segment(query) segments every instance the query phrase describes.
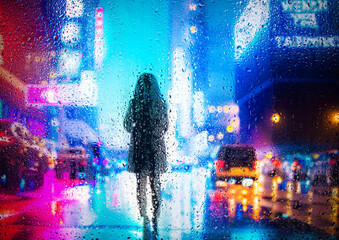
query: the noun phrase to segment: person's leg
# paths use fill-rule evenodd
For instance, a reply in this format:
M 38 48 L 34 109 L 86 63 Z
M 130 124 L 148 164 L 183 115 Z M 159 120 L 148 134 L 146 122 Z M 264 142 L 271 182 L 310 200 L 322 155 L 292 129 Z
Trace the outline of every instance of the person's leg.
M 155 175 L 150 176 L 150 183 L 152 191 L 152 195 L 153 213 L 152 221 L 153 223 L 153 228 L 156 235 L 158 232 L 158 218 L 160 214 L 161 198 L 161 189 L 160 178 L 159 174 L 155 174 Z
M 147 179 L 147 175 L 142 173 L 138 173 L 136 174 L 137 180 L 137 196 L 138 204 L 141 216 L 143 219 L 143 239 L 150 239 L 151 234 L 150 229 L 150 221 L 147 215 L 147 202 L 146 191 Z
M 147 215 L 147 209 L 146 211 L 147 206 L 146 189 L 147 179 L 147 175 L 141 173 L 137 173 L 136 175 L 137 181 L 137 196 L 138 204 L 141 216 L 142 217 L 146 217 Z

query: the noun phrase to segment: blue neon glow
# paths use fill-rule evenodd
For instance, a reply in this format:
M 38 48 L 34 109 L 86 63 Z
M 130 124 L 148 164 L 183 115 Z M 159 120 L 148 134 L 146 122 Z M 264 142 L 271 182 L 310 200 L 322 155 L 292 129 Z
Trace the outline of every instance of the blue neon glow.
M 232 184 L 236 184 L 237 180 L 236 182 L 236 179 L 232 179 L 234 178 L 230 179 L 229 178 L 228 183 L 234 185 Z
M 170 35 L 168 25 L 170 27 L 169 2 L 164 0 L 154 1 L 144 1 L 140 0 L 132 1 L 121 1 L 116 6 L 112 7 L 111 1 L 100 0 L 97 4 L 105 10 L 105 16 L 112 16 L 117 21 L 105 21 L 103 40 L 104 55 L 100 71 L 97 70 L 98 96 L 98 108 L 100 132 L 100 138 L 106 143 L 108 148 L 112 148 L 121 150 L 128 149 L 128 145 L 130 137 L 123 127 L 123 120 L 136 83 L 139 75 L 144 72 L 149 72 L 155 75 L 164 98 L 169 106 L 168 93 L 171 82 L 170 69 L 171 57 Z
M 238 59 L 248 47 L 252 42 L 257 35 L 263 28 L 268 21 L 269 17 L 269 0 L 265 1 L 259 0 L 250 0 L 243 13 L 240 18 L 236 24 L 235 29 L 235 58 Z

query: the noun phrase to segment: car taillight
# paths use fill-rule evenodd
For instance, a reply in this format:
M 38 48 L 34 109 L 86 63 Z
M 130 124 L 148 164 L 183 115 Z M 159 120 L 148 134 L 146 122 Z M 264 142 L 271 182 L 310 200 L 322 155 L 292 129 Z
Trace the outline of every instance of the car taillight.
M 84 161 L 84 160 L 79 163 L 83 166 L 87 165 L 87 161 Z
M 259 162 L 259 160 L 255 160 L 253 163 L 253 167 L 252 165 L 253 170 L 257 170 Z
M 336 160 L 335 159 L 331 159 L 329 162 L 330 165 L 335 165 L 336 164 Z
M 273 158 L 275 159 L 272 159 L 272 164 L 274 168 L 281 168 L 281 164 L 280 160 L 276 159 L 278 158 Z
M 216 160 L 215 162 L 215 166 L 219 169 L 224 169 L 225 167 L 225 162 L 222 160 Z

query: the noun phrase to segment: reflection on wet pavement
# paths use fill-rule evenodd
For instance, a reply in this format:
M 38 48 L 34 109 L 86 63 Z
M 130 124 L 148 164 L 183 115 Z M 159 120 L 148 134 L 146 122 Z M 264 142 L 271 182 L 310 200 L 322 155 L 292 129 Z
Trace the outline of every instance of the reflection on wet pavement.
M 335 236 L 338 232 L 338 208 L 337 189 L 333 188 L 327 202 L 312 203 L 315 199 L 319 201 L 320 197 L 311 190 L 306 194 L 296 193 L 294 184 L 290 183 L 286 191 L 279 190 L 275 180 L 270 180 L 273 187 L 270 192 L 264 188 L 259 183 L 252 188 L 234 185 L 224 188 L 213 189 L 209 188 L 210 174 L 206 168 L 194 168 L 188 172 L 170 172 L 162 175 L 162 200 L 159 224 L 159 237 L 166 239 L 277 239 L 284 236 L 296 239 L 300 237 L 318 238 L 326 233 Z M 133 174 L 126 172 L 122 172 L 95 181 L 55 180 L 53 173 L 49 171 L 43 188 L 35 191 L 13 195 L 1 194 L 1 214 L 0 225 L 1 239 L 139 239 L 143 239 L 143 229 L 136 198 L 136 180 Z M 149 193 L 147 213 L 151 219 L 152 208 L 151 197 Z

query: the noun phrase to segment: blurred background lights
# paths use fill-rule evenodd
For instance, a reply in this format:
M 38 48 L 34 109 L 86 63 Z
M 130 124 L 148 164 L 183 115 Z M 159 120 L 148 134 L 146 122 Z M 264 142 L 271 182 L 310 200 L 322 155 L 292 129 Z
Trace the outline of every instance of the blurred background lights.
M 215 106 L 209 106 L 208 110 L 210 114 L 211 113 L 214 113 L 216 110 Z
M 235 117 L 237 118 L 233 118 L 230 123 L 230 125 L 234 128 L 239 128 L 240 124 L 240 120 L 239 117 Z
M 230 104 L 232 105 L 226 105 L 222 107 L 222 110 L 224 113 L 237 114 L 239 113 L 239 106 L 234 104 Z
M 190 29 L 191 33 L 193 33 L 193 34 L 197 32 L 197 27 L 195 26 L 191 26 Z
M 79 85 L 79 92 L 80 96 L 79 97 L 84 105 L 94 105 L 97 103 L 98 93 L 98 87 L 95 79 L 94 72 L 95 71 L 86 70 L 88 71 L 83 71 L 81 74 L 81 81 Z
M 50 72 L 49 75 L 49 77 L 53 79 L 57 77 L 58 76 L 57 73 L 53 72 Z
M 101 69 L 101 67 L 103 59 L 103 33 L 104 35 L 103 28 L 103 16 L 104 18 L 103 8 L 101 7 L 97 7 L 95 13 L 95 37 L 94 48 L 95 68 L 97 69 Z
M 272 159 L 273 157 L 273 153 L 271 152 L 267 152 L 266 155 L 267 160 L 268 159 Z
M 61 75 L 73 75 L 77 74 L 81 63 L 81 52 L 77 51 L 74 51 L 66 50 L 61 52 L 59 62 L 59 71 Z
M 205 102 L 204 93 L 200 91 L 196 92 L 195 92 L 193 96 L 193 115 L 194 121 L 199 127 L 203 126 L 205 122 L 204 103 Z
M 223 112 L 226 113 L 228 113 L 230 111 L 230 107 L 227 105 L 226 104 L 223 108 Z
M 197 5 L 195 4 L 190 4 L 189 7 L 191 11 L 196 11 L 197 7 Z
M 74 22 L 69 22 L 67 23 L 66 23 L 61 32 L 61 41 L 66 45 L 72 45 L 78 43 L 81 37 L 81 28 L 79 24 Z
M 239 106 L 237 105 L 231 105 L 230 109 L 233 114 L 238 114 L 239 112 Z
M 272 122 L 274 123 L 278 123 L 280 120 L 280 115 L 278 113 L 274 113 L 271 118 Z
M 224 135 L 223 133 L 219 132 L 217 135 L 217 137 L 219 140 L 223 139 Z
M 217 112 L 220 113 L 224 110 L 223 109 L 222 106 L 218 106 L 217 108 Z
M 177 121 L 180 133 L 181 136 L 186 137 L 190 136 L 191 132 L 191 128 L 192 124 L 191 125 L 192 107 L 192 95 L 193 91 L 192 86 L 191 70 L 187 67 L 188 65 L 188 61 L 186 58 L 186 51 L 182 48 L 177 48 L 174 53 L 173 58 L 173 82 L 172 89 L 173 91 L 171 101 L 175 101 L 177 109 L 173 110 L 173 111 L 177 112 Z
M 76 17 L 81 17 L 83 15 L 84 9 L 84 0 L 67 0 L 66 5 L 66 16 L 69 17 L 73 18 Z
M 335 112 L 333 115 L 332 120 L 335 124 L 339 124 L 339 112 Z
M 226 128 L 227 132 L 232 133 L 234 131 L 234 127 L 230 125 L 226 127 L 228 128 L 227 129 Z
M 45 93 L 45 95 L 44 96 L 49 103 L 55 103 L 57 102 L 57 98 L 56 93 L 54 89 L 48 89 Z
M 209 135 L 208 137 L 208 141 L 211 142 L 213 142 L 215 138 L 213 135 Z

